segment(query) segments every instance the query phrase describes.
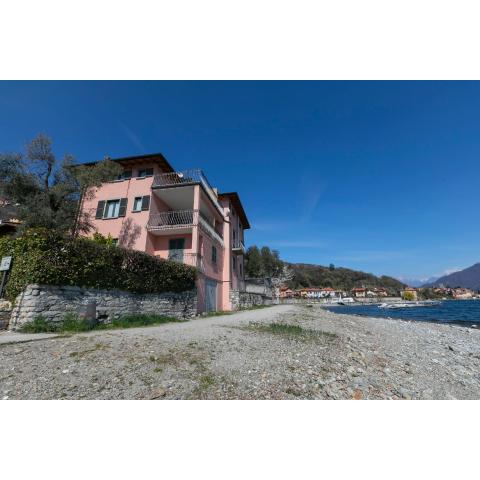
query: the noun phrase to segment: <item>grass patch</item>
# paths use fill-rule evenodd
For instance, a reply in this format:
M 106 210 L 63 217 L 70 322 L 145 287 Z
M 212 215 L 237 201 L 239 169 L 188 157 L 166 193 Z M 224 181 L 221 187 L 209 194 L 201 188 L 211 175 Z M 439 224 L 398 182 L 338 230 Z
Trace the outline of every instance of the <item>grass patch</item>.
M 255 331 L 285 336 L 287 337 L 308 340 L 326 340 L 331 341 L 337 338 L 337 335 L 333 333 L 305 328 L 300 325 L 276 322 L 267 324 L 251 322 L 250 323 L 247 328 Z
M 215 378 L 211 375 L 204 375 L 200 378 L 199 387 L 202 389 L 206 389 L 211 386 L 215 383 Z
M 73 358 L 77 358 L 82 357 L 90 353 L 100 350 L 104 350 L 106 347 L 106 345 L 101 343 L 97 343 L 93 348 L 81 351 L 75 351 L 70 353 L 69 356 Z
M 182 321 L 176 318 L 152 314 L 139 314 L 125 315 L 118 318 L 114 319 L 109 323 L 99 323 L 95 321 L 86 320 L 73 313 L 69 313 L 64 316 L 62 320 L 53 322 L 46 319 L 42 316 L 38 316 L 31 322 L 25 323 L 19 330 L 24 333 L 67 332 L 84 332 L 94 330 L 103 330 L 140 327 Z
M 267 308 L 274 306 L 275 305 L 252 305 L 254 306 L 238 309 L 240 310 L 226 311 L 213 311 L 201 314 L 202 317 L 211 317 L 227 315 L 232 315 L 241 312 L 253 310 L 257 310 Z

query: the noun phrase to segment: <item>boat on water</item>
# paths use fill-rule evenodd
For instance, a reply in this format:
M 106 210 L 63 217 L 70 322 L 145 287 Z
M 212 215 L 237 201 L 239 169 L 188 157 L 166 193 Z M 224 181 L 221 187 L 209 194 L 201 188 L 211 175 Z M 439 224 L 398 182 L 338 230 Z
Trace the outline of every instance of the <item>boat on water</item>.
M 442 302 L 433 300 L 427 300 L 423 301 L 410 301 L 406 302 L 384 303 L 381 304 L 377 307 L 379 308 L 391 309 L 408 308 L 429 307 L 438 305 Z

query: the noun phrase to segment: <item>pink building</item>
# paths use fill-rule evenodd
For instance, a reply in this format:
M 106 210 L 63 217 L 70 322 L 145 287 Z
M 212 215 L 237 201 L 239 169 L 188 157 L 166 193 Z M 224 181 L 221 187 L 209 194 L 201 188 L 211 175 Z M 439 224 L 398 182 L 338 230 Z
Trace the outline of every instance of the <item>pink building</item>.
M 161 153 L 115 159 L 124 169 L 119 178 L 104 184 L 94 191 L 94 199 L 85 199 L 82 203 L 82 211 L 89 216 L 97 232 L 106 236 L 110 234 L 119 245 L 143 251 L 149 254 L 195 266 L 199 272 L 197 284 L 199 312 L 218 310 L 231 310 L 230 293 L 236 290 L 244 291 L 244 230 L 251 228 L 237 193 L 219 193 L 211 186 L 201 170 L 190 170 L 176 173 Z

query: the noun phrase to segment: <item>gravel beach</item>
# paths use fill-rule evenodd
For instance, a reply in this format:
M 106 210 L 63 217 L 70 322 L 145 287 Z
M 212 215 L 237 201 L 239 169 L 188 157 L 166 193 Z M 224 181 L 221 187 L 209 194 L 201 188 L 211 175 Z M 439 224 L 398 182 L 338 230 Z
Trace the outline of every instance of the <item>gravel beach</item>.
M 8 399 L 480 399 L 480 330 L 453 325 L 415 322 L 335 314 L 316 306 L 284 305 L 243 312 L 151 327 L 93 332 L 46 338 L 20 343 L 0 342 L 0 398 Z M 295 326 L 285 330 L 271 328 L 272 322 Z

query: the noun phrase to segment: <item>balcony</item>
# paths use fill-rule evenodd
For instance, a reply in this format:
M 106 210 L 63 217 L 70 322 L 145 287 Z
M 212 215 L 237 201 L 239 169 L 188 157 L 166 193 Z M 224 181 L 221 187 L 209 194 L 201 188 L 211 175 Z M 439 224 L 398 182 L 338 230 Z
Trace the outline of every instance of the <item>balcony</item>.
M 223 247 L 224 245 L 223 239 L 220 233 L 216 231 L 214 226 L 197 210 L 180 210 L 178 211 L 170 211 L 162 212 L 150 215 L 147 225 L 147 230 L 152 233 L 161 235 L 170 234 L 179 234 L 188 232 L 193 226 L 197 226 L 219 244 Z
M 218 202 L 217 195 L 215 191 L 208 181 L 202 170 L 198 169 L 191 169 L 179 172 L 173 172 L 155 175 L 151 187 L 153 190 L 184 186 L 201 185 L 212 202 L 222 215 L 223 214 L 223 210 Z
M 232 253 L 239 255 L 243 255 L 247 252 L 246 251 L 243 241 L 235 240 L 237 241 L 232 242 Z
M 177 251 L 175 255 L 169 256 L 169 260 L 174 261 L 188 265 L 197 268 L 200 272 L 204 273 L 204 264 L 202 255 L 195 253 L 191 253 L 181 252 Z

